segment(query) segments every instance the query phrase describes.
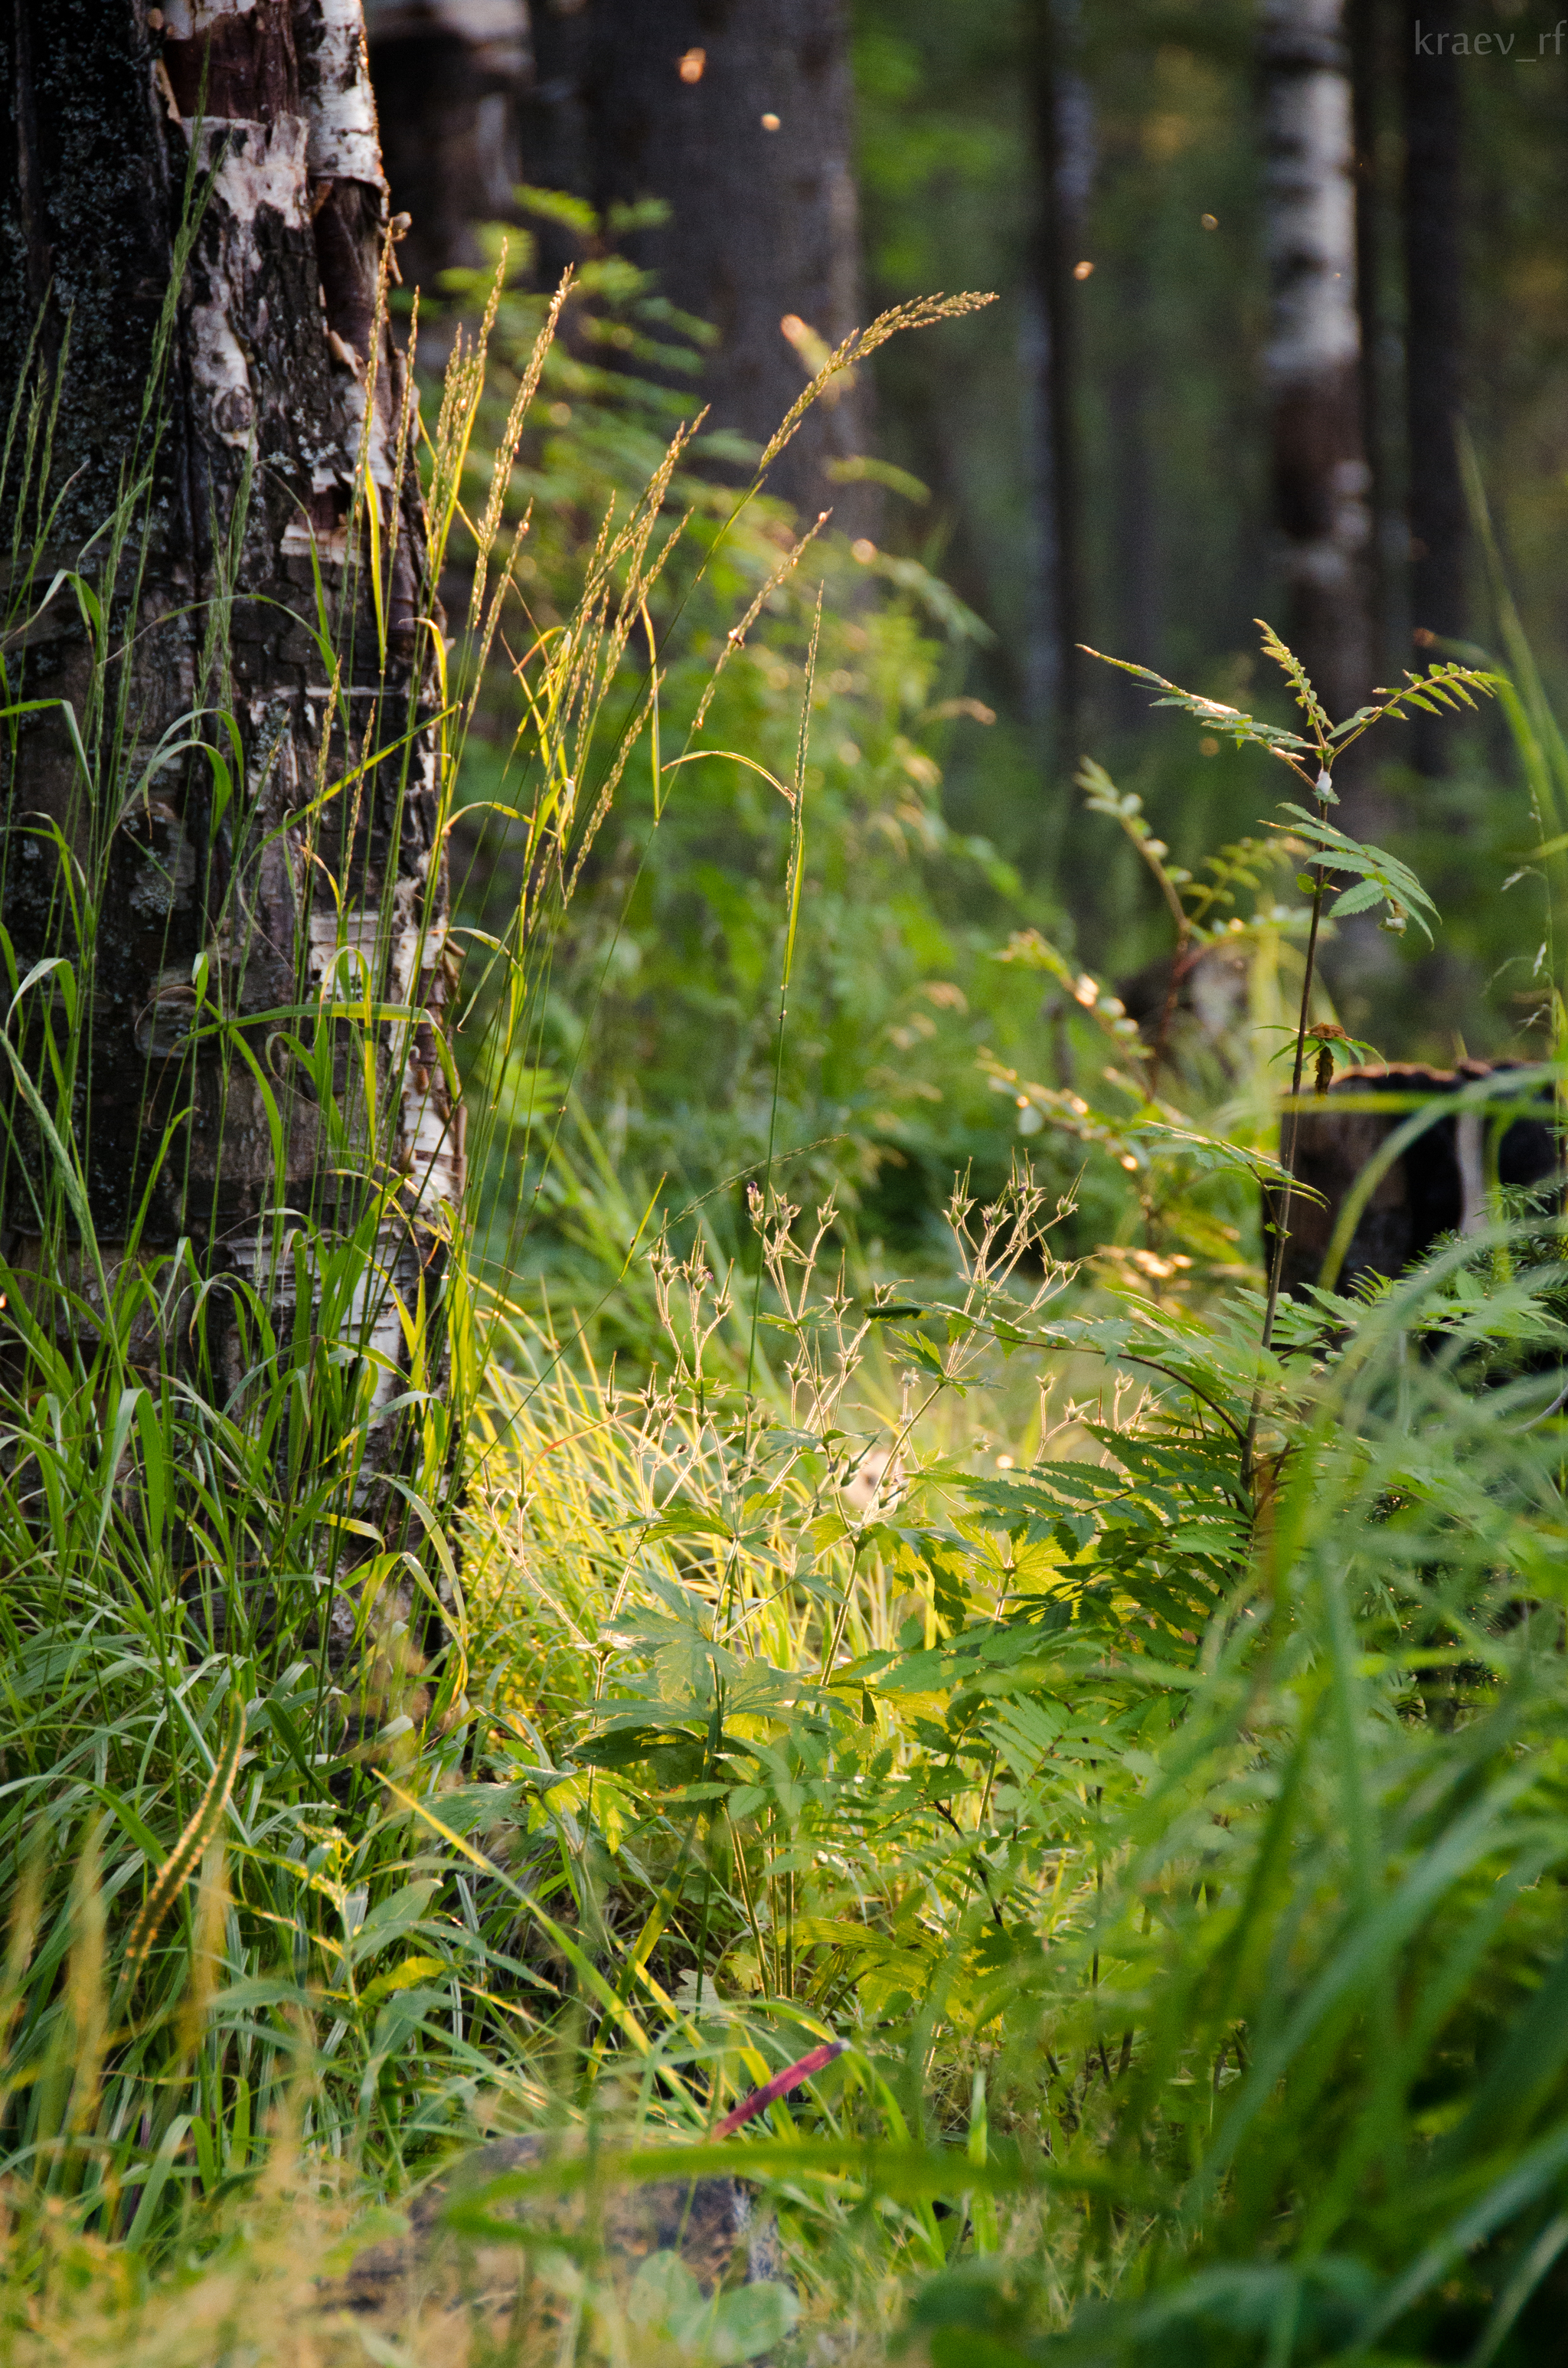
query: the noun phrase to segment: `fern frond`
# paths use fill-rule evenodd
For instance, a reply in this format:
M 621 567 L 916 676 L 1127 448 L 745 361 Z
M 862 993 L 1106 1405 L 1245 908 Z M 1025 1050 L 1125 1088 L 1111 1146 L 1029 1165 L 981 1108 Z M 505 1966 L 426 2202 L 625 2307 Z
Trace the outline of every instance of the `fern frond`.
M 1255 619 L 1262 633 L 1264 653 L 1278 665 L 1290 680 L 1299 704 L 1309 717 L 1320 747 L 1332 739 L 1332 728 L 1326 712 L 1302 664 L 1266 620 Z
M 1263 722 L 1224 703 L 1185 690 L 1144 666 L 1112 657 L 1081 643 L 1083 652 L 1153 687 L 1163 695 L 1150 702 L 1153 707 L 1177 707 L 1215 733 L 1230 735 L 1239 746 L 1251 742 L 1291 762 L 1298 753 L 1306 757 L 1315 753 L 1315 744 L 1294 733 Z

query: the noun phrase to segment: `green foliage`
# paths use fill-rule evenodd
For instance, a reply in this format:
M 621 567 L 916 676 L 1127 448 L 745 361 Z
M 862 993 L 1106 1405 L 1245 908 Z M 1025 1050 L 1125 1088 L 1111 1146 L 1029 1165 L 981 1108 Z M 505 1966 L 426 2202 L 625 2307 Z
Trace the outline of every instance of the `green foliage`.
M 986 959 L 998 926 L 1036 909 L 987 839 L 949 827 L 940 800 L 945 745 L 994 721 L 960 686 L 979 621 L 923 566 L 822 530 L 802 534 L 781 505 L 744 491 L 759 456 L 732 438 L 680 434 L 669 466 L 661 440 L 696 410 L 692 394 L 639 373 L 690 371 L 699 354 L 640 277 L 598 250 L 595 226 L 584 224 L 585 257 L 543 363 L 540 403 L 517 446 L 506 514 L 528 522 L 511 571 L 527 616 L 512 682 L 495 670 L 467 757 L 456 871 L 466 917 L 476 930 L 505 938 L 528 876 L 526 815 L 538 769 L 540 709 L 521 651 L 531 641 L 546 677 L 605 546 L 599 521 L 628 517 L 653 481 L 660 559 L 606 695 L 597 739 L 563 759 L 585 818 L 614 786 L 613 812 L 584 834 L 570 922 L 552 937 L 531 1033 L 503 1054 L 465 1053 L 475 1090 L 496 1113 L 495 1169 L 482 1180 L 495 1264 L 583 1274 L 585 1171 L 608 1163 L 634 1209 L 702 1210 L 732 1247 L 738 1187 L 773 1148 L 797 1193 L 829 1190 L 881 1230 L 880 1177 L 908 1178 L 892 1202 L 904 1236 L 936 1225 L 953 1168 L 977 1156 L 999 1178 L 1008 1155 L 972 1057 L 979 1041 L 1015 1041 L 1029 1009 Z M 514 255 L 493 308 L 491 379 L 479 428 L 498 442 L 548 308 L 520 284 Z M 793 1023 L 779 1046 L 780 898 L 800 825 Z M 820 600 L 824 607 L 809 705 L 805 668 Z M 608 1244 L 609 1281 L 622 1265 L 631 1235 Z M 475 273 L 454 291 L 480 302 L 486 281 Z M 486 463 L 472 462 L 477 508 Z
M 879 433 L 892 457 L 933 487 L 933 502 L 889 532 L 949 575 L 998 637 L 976 660 L 973 685 L 999 714 L 984 745 L 953 751 L 946 784 L 949 812 L 1057 896 L 1074 925 L 1040 921 L 1090 970 L 1119 979 L 1150 959 L 1164 917 L 1130 859 L 1107 858 L 1099 830 L 1066 795 L 1066 773 L 1088 747 L 1145 806 L 1181 865 L 1258 827 L 1257 774 L 1219 730 L 1193 736 L 1112 677 L 1084 685 L 1087 713 L 1058 766 L 1043 752 L 1031 646 L 1046 613 L 1030 486 L 1040 482 L 1034 303 L 1038 163 L 1028 74 L 1033 9 L 956 9 L 937 0 L 856 0 L 858 164 L 871 300 L 972 276 L 999 291 L 998 304 L 937 346 L 891 347 L 878 361 Z M 1267 698 L 1251 623 L 1259 608 L 1278 614 L 1263 525 L 1272 513 L 1267 407 L 1256 400 L 1270 297 L 1256 137 L 1256 9 L 1236 0 L 1080 0 L 1060 28 L 1081 77 L 1068 96 L 1070 183 L 1084 198 L 1079 254 L 1094 271 L 1074 286 L 1083 638 L 1281 725 L 1300 720 Z M 1561 710 L 1560 553 L 1568 482 L 1561 389 L 1568 287 L 1554 253 L 1568 155 L 1554 137 L 1568 65 L 1546 55 L 1470 74 L 1463 132 L 1469 188 L 1487 195 L 1464 218 L 1465 336 L 1492 394 L 1468 413 L 1531 664 Z M 1450 1064 L 1457 1037 L 1475 1055 L 1533 1057 L 1551 1042 L 1540 888 L 1529 871 L 1501 894 L 1526 858 L 1512 751 L 1485 723 L 1453 735 L 1441 775 L 1416 774 L 1397 724 L 1376 755 L 1384 837 L 1424 881 L 1446 921 L 1437 957 L 1416 928 L 1335 979 L 1346 1026 L 1413 1059 Z M 1368 83 L 1361 194 L 1377 265 L 1369 324 L 1383 530 L 1401 514 L 1403 489 L 1402 90 L 1396 28 L 1385 22 Z M 1432 656 L 1490 666 L 1483 649 L 1413 651 L 1398 539 L 1382 563 L 1381 681 Z M 1490 568 L 1471 571 L 1471 633 L 1525 683 L 1516 650 L 1494 635 Z
M 594 1508 L 615 1470 L 597 1404 L 535 1403 L 528 1436 L 584 1439 L 585 1479 L 515 1499 L 529 1634 L 590 1616 L 586 1577 L 551 1605 L 571 1498 L 577 1569 L 601 1563 L 616 1624 L 596 1643 L 608 1689 L 521 1690 L 615 1806 L 602 1858 L 575 1819 L 557 1838 L 613 1898 L 631 1885 L 643 1987 L 712 1998 L 713 2034 L 786 1996 L 858 2041 L 903 2106 L 959 2149 L 971 2066 L 985 2066 L 990 2156 L 1092 2199 L 1075 2205 L 1053 2185 L 1042 2250 L 1023 2221 L 1001 2267 L 922 2291 L 915 2322 L 1017 2336 L 1017 2357 L 1152 2356 L 1185 2324 L 1203 2357 L 1337 2358 L 1388 2328 L 1414 2358 L 1525 2310 L 1562 2161 L 1561 2071 L 1517 2020 L 1538 1992 L 1544 2027 L 1565 1937 L 1557 1885 L 1540 1880 L 1560 1860 L 1561 1436 L 1540 1413 L 1557 1390 L 1556 1259 L 1506 1286 L 1496 1277 L 1506 1225 L 1369 1306 L 1331 1299 L 1281 1318 L 1282 1348 L 1264 1366 L 1262 1509 L 1242 1477 L 1260 1303 L 1244 1300 L 1221 1326 L 1130 1295 L 1111 1316 L 1064 1315 L 1062 1272 L 1019 1304 L 1007 1252 L 1038 1208 L 1028 1190 L 986 1219 L 964 1302 L 882 1312 L 913 1409 L 930 1391 L 973 1386 L 982 1338 L 1033 1361 L 1102 1360 L 1118 1407 L 1109 1422 L 1078 1410 L 1028 1470 L 982 1480 L 917 1451 L 919 1417 L 887 1424 L 869 1483 L 844 1503 L 874 1451 L 822 1379 L 843 1369 L 846 1313 L 832 1284 L 790 1323 L 795 1392 L 787 1426 L 763 1430 L 689 1361 L 620 1471 L 655 1475 L 634 1521 Z M 1460 1341 L 1537 1340 L 1550 1362 L 1478 1398 L 1467 1385 Z M 1404 1346 L 1465 1276 L 1448 1352 L 1412 1372 Z M 589 1797 L 569 1777 L 544 1795 L 584 1815 Z M 793 1586 L 781 1598 L 775 1576 L 794 1538 Z
M 703 2300 L 678 2253 L 655 2255 L 620 2294 L 594 2241 L 526 2223 L 506 2239 L 528 2271 L 497 2352 L 646 2361 L 885 2355 L 897 2337 L 940 2362 L 1530 2361 L 1557 2340 L 1568 2135 L 1562 1217 L 1507 1211 L 1380 1293 L 1284 1303 L 1224 1268 L 1223 1227 L 1267 1167 L 1259 1098 L 1227 1121 L 1176 1032 L 1140 1039 L 1120 998 L 1026 927 L 1007 945 L 991 1016 L 1045 978 L 1096 1067 L 1136 1063 L 1108 1110 L 990 1060 L 1025 1137 L 1071 1133 L 1145 1237 L 1092 1274 L 1066 1254 L 1084 1203 L 1027 1168 L 951 1198 L 949 1254 L 908 1290 L 860 1271 L 833 1199 L 786 1198 L 791 1013 L 813 962 L 814 799 L 841 850 L 867 817 L 812 778 L 814 683 L 836 649 L 820 598 L 860 563 L 819 555 L 793 732 L 752 691 L 716 752 L 659 738 L 676 562 L 663 531 L 678 453 L 585 550 L 571 609 L 528 616 L 502 526 L 515 438 L 481 503 L 462 499 L 483 373 L 457 348 L 429 466 L 437 521 L 472 517 L 471 642 L 453 655 L 446 758 L 475 763 L 517 886 L 504 928 L 469 931 L 477 1155 L 491 1188 L 565 1087 L 564 954 L 634 758 L 660 853 L 697 754 L 763 786 L 778 886 L 757 972 L 770 1024 L 732 1250 L 702 1222 L 641 1224 L 616 1167 L 510 1171 L 513 1197 L 551 1188 L 624 1268 L 625 1331 L 657 1350 L 601 1369 L 562 1308 L 512 1302 L 452 1244 L 449 1284 L 397 1302 L 407 1369 L 378 1351 L 369 1300 L 383 1206 L 299 1239 L 322 1287 L 291 1334 L 255 1292 L 238 1386 L 173 1352 L 169 1312 L 204 1286 L 97 1244 L 71 1124 L 72 1027 L 92 977 L 71 962 L 15 984 L 7 1042 L 58 1269 L 3 1276 L 15 1331 L 0 1413 L 0 1877 L 8 1918 L 0 2004 L 6 2344 L 22 2361 L 449 2357 L 460 2314 L 435 2307 L 387 2331 L 333 2319 L 313 2284 L 390 2229 L 379 2212 L 491 2129 L 559 2138 L 509 2196 L 598 2198 L 622 2182 L 733 2172 L 770 2200 L 801 2303 L 747 2288 Z M 1418 882 L 1303 808 L 1285 834 L 1311 864 L 1311 907 L 1277 907 L 1260 842 L 1188 876 L 1105 773 L 1088 790 L 1156 881 L 1180 954 L 1244 943 L 1255 992 L 1304 931 L 1292 1045 L 1299 1077 L 1314 1004 L 1311 950 L 1332 869 L 1422 911 Z M 396 1015 L 329 989 L 282 1015 L 303 1061 L 330 1029 L 355 1079 Z M 787 552 L 714 533 L 683 594 L 688 620 L 728 564 L 750 634 Z M 395 1370 L 409 1446 L 385 1529 L 363 1536 L 364 1450 Z M 484 732 L 509 699 L 522 720 L 515 800 L 487 777 Z M 717 2142 L 735 2106 L 803 2055 L 821 2066 Z M 1297 768 L 1347 738 L 1306 698 Z M 1508 707 L 1537 773 L 1555 779 L 1525 687 Z M 503 689 L 480 661 L 530 626 Z M 84 611 L 113 652 L 113 609 L 84 578 Z M 629 652 L 648 619 L 649 682 L 628 698 Z M 192 1024 L 231 1025 L 193 979 Z M 493 2237 L 485 2195 L 448 2211 Z M 726 627 L 721 684 L 746 677 Z M 113 802 L 87 733 L 82 771 Z

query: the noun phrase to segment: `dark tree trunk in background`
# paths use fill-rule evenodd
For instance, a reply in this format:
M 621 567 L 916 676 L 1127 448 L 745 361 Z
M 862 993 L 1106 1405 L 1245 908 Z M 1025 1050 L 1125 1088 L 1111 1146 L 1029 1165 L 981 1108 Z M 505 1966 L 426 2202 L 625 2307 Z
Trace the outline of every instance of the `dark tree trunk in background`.
M 292 1274 L 261 1273 L 278 1206 L 308 1212 L 326 1235 L 361 1216 L 368 1190 L 278 1039 L 279 1010 L 307 1034 L 334 957 L 357 948 L 378 996 L 424 1007 L 423 1024 L 382 1035 L 385 1167 L 406 1181 L 381 1244 L 386 1269 L 413 1295 L 440 1205 L 457 1199 L 461 1152 L 431 1037 L 447 989 L 435 744 L 417 723 L 429 710 L 431 625 L 415 618 L 425 547 L 416 475 L 393 476 L 404 372 L 374 316 L 387 204 L 356 0 L 3 0 L 0 45 L 7 136 L 0 199 L 0 404 L 9 405 L 40 304 L 45 375 L 63 365 L 52 480 L 71 484 L 37 583 L 77 559 L 111 511 L 123 473 L 150 456 L 142 416 L 193 139 L 212 183 L 177 308 L 151 506 L 119 571 L 96 780 L 84 778 L 57 712 L 29 715 L 4 748 L 4 914 L 21 964 L 61 951 L 91 967 L 83 1087 L 66 1120 L 82 1144 L 96 1229 L 111 1262 L 131 1231 L 166 1121 L 189 1110 L 155 1179 L 140 1255 L 153 1268 L 186 1237 L 209 1272 L 251 1277 L 286 1305 Z M 11 696 L 69 700 L 90 730 L 89 651 L 72 603 L 58 597 L 7 655 Z M 243 760 L 227 811 L 215 813 L 210 768 L 183 756 L 130 793 L 160 737 L 191 712 L 225 746 L 218 707 L 233 715 Z M 242 1059 L 190 1043 L 192 964 L 205 954 L 213 993 L 276 1090 L 286 1139 L 278 1174 L 260 1083 Z M 365 448 L 389 568 L 384 667 L 364 570 L 349 565 L 351 489 Z M 75 851 L 99 914 L 94 947 L 67 928 L 48 822 Z M 12 1156 L 0 1212 L 12 1264 L 37 1262 L 28 1190 Z M 315 624 L 317 564 L 337 631 L 349 731 L 341 730 Z M 371 766 L 355 794 L 319 799 L 366 749 L 395 745 L 414 730 L 413 759 Z M 398 1360 L 396 1310 L 375 1337 Z
M 1460 66 L 1452 46 L 1468 13 L 1460 0 L 1426 0 L 1404 15 L 1406 354 L 1411 612 L 1417 645 L 1413 663 L 1422 664 L 1434 655 L 1430 642 L 1461 638 L 1466 629 L 1467 510 L 1457 441 L 1463 398 L 1463 277 L 1461 222 L 1461 107 Z M 1416 717 L 1412 727 L 1412 750 L 1420 770 L 1431 776 L 1448 769 L 1452 734 L 1439 718 Z
M 1149 276 L 1147 256 L 1136 249 L 1122 265 L 1123 305 L 1119 328 L 1121 344 L 1110 371 L 1108 399 L 1113 485 L 1118 639 L 1114 654 L 1152 667 L 1160 666 L 1160 590 L 1149 411 L 1149 390 L 1153 358 L 1148 329 Z M 1123 728 L 1138 730 L 1149 721 L 1149 693 L 1128 676 L 1117 675 L 1110 687 Z
M 1074 68 L 1076 10 L 1072 0 L 1032 0 L 1025 47 L 1026 94 L 1034 178 L 1034 213 L 1026 268 L 1026 398 L 1029 416 L 1031 537 L 1034 552 L 1028 689 L 1031 722 L 1046 732 L 1057 764 L 1071 767 L 1080 755 L 1083 664 L 1077 645 L 1084 634 L 1079 442 L 1075 416 L 1078 280 L 1093 153 L 1087 92 Z
M 506 220 L 515 212 L 514 188 L 521 176 L 518 113 L 530 69 L 529 20 L 526 0 L 365 0 L 370 66 L 378 104 L 383 161 L 394 207 L 410 214 L 413 225 L 399 253 L 404 278 L 434 290 L 443 269 L 481 260 L 474 223 Z
M 1393 509 L 1388 409 L 1392 390 L 1386 351 L 1383 312 L 1386 282 L 1384 214 L 1381 154 L 1386 116 L 1385 91 L 1395 63 L 1389 53 L 1386 0 L 1346 0 L 1347 34 L 1352 74 L 1358 321 L 1359 333 L 1362 438 L 1369 473 L 1368 597 L 1370 620 L 1372 672 L 1381 681 L 1389 671 L 1394 641 L 1385 528 Z M 1401 17 L 1404 0 L 1395 0 Z
M 1271 283 L 1271 329 L 1266 361 L 1271 412 L 1276 518 L 1289 596 L 1285 632 L 1336 720 L 1363 701 L 1374 681 L 1369 575 L 1370 519 L 1359 370 L 1352 98 L 1342 0 L 1263 0 L 1261 47 L 1264 107 L 1267 238 Z M 1347 772 L 1338 786 L 1353 832 L 1369 822 L 1367 789 Z
M 701 385 L 711 429 L 730 429 L 764 445 L 812 373 L 812 352 L 835 346 L 860 322 L 858 212 L 852 158 L 847 0 L 585 0 L 578 8 L 535 10 L 535 90 L 524 111 L 523 163 L 529 182 L 585 196 L 601 213 L 653 197 L 666 203 L 669 220 L 618 241 L 636 262 L 658 274 L 659 293 L 719 332 Z M 832 464 L 865 452 L 869 390 L 863 378 L 818 404 L 773 471 L 768 485 L 810 514 L 832 506 L 836 524 L 856 531 L 868 512 L 867 489 L 835 483 Z

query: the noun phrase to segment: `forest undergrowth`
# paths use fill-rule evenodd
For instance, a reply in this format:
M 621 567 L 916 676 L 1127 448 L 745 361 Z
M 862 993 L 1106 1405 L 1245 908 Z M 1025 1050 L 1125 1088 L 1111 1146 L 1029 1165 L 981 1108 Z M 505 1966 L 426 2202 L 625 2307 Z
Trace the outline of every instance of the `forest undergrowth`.
M 699 480 L 684 529 L 684 443 L 530 594 L 530 522 L 513 482 L 555 322 L 516 363 L 494 459 L 476 457 L 494 307 L 477 344 L 457 343 L 426 451 L 431 576 L 461 615 L 442 723 L 446 827 L 512 886 L 509 912 L 469 910 L 458 1047 L 470 1095 L 475 1223 L 388 1338 L 376 1189 L 357 1235 L 290 1224 L 290 1255 L 322 1272 L 319 1321 L 290 1329 L 256 1285 L 240 1380 L 201 1362 L 199 1271 L 95 1242 L 74 1068 L 98 881 L 72 865 L 74 951 L 10 985 L 11 1128 L 53 1259 L 1 1276 L 10 1328 L 0 1437 L 0 1874 L 8 1922 L 0 1996 L 1 2356 L 20 2363 L 524 2360 L 1246 2363 L 1539 2361 L 1562 2321 L 1568 2229 L 1565 1343 L 1559 1212 L 1494 1191 L 1488 1223 L 1383 1290 L 1289 1300 L 1254 1212 L 1276 1122 L 1339 1042 L 1316 965 L 1325 928 L 1376 913 L 1397 931 L 1439 926 L 1412 873 L 1335 826 L 1333 765 L 1378 714 L 1333 723 L 1271 633 L 1290 721 L 1270 723 L 1145 678 L 1200 726 L 1291 772 L 1290 798 L 1194 879 L 1173 866 L 1139 805 L 1091 764 L 1084 790 L 1157 882 L 1179 961 L 1204 952 L 1226 985 L 1217 1021 L 1168 1000 L 1151 1026 L 1016 908 L 988 951 L 1028 1026 L 968 1054 L 982 1106 L 1012 1110 L 1013 1167 L 953 1188 L 947 1249 L 901 1282 L 855 1223 L 856 1168 L 782 1163 L 794 1031 L 830 1027 L 807 984 L 818 796 L 846 866 L 885 808 L 815 771 L 834 638 L 908 645 L 908 609 L 828 608 L 864 563 Z M 610 979 L 667 813 L 715 766 L 730 786 L 686 830 L 758 781 L 776 868 L 749 913 L 770 1013 L 738 1168 L 678 1207 L 634 1190 L 572 1046 L 596 1008 L 562 977 Z M 454 2210 L 458 2232 L 508 2251 L 506 2311 L 357 2312 L 340 2285 L 369 2246 L 396 2243 L 432 2174 L 498 2132 L 538 2135 L 538 2167 Z M 705 2294 L 669 2251 L 618 2276 L 595 2212 L 621 2187 L 719 2172 L 748 2181 L 777 2222 L 785 2278 Z M 1501 699 L 1516 735 L 1551 974 L 1568 818 L 1568 755 L 1505 609 L 1503 666 L 1432 667 L 1381 709 Z M 77 601 L 98 651 L 97 707 L 74 719 L 84 780 L 119 812 L 130 734 L 114 689 L 148 475 L 130 481 L 96 578 L 10 575 L 13 641 L 47 595 Z M 367 986 L 298 1004 L 289 1043 L 330 1104 L 335 1053 L 409 1025 Z M 672 731 L 662 700 L 695 616 L 721 687 L 767 649 L 790 732 L 699 691 Z M 1551 989 L 1551 1056 L 1464 1088 L 1489 1137 L 1560 1086 L 1562 1004 Z M 396 1523 L 366 1522 L 361 1467 L 390 1407 L 402 1425 Z M 190 1056 L 247 1057 L 246 1020 L 195 980 Z M 7 448 L 47 518 L 49 385 Z M 584 1257 L 528 1267 L 529 1227 L 547 1204 Z M 877 324 L 801 399 L 894 331 L 940 324 L 939 300 Z M 221 708 L 180 743 L 232 791 Z M 917 742 L 890 730 L 887 778 L 919 788 Z

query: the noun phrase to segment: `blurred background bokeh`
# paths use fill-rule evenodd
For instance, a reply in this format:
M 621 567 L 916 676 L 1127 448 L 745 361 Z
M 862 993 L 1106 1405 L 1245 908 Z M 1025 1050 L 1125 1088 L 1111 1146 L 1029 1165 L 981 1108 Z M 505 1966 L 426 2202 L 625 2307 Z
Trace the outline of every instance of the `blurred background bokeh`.
M 828 605 L 812 727 L 802 947 L 783 1061 L 774 1045 L 788 812 L 738 766 L 694 766 L 660 817 L 631 767 L 555 962 L 549 1021 L 513 1080 L 514 1144 L 562 1243 L 607 1223 L 605 1193 L 721 1211 L 770 1133 L 804 1196 L 835 1185 L 866 1247 L 912 1254 L 934 1226 L 955 1169 L 1001 1173 L 1019 1133 L 1078 1190 L 1096 1240 L 1132 1235 L 1116 1170 L 998 1083 L 998 1069 L 1095 1099 L 1103 1060 L 1071 995 L 996 954 L 1028 928 L 1125 996 L 1169 953 L 1166 904 L 1139 849 L 1074 786 L 1085 755 L 1104 764 L 1185 867 L 1262 827 L 1287 783 L 1080 650 L 1130 657 L 1217 700 L 1290 718 L 1285 685 L 1258 655 L 1257 617 L 1290 636 L 1336 709 L 1439 656 L 1496 648 L 1509 601 L 1551 694 L 1562 686 L 1568 620 L 1562 558 L 1568 494 L 1568 38 L 1535 0 L 369 0 L 382 136 L 427 360 L 481 312 L 506 241 L 498 338 L 516 372 L 562 268 L 579 275 L 515 488 L 535 501 L 533 595 L 541 621 L 563 613 L 608 496 L 641 483 L 663 437 L 707 406 L 669 497 L 696 519 L 659 612 L 667 737 L 689 720 L 719 635 L 799 521 L 834 515 L 707 720 L 706 740 L 790 768 L 817 584 Z M 1391 726 L 1342 791 L 1348 820 L 1416 865 L 1444 916 L 1435 947 L 1344 931 L 1327 959 L 1342 1019 L 1392 1057 L 1539 1050 L 1540 892 L 1522 861 L 1536 838 L 1528 791 L 1494 713 L 1459 726 Z M 896 338 L 817 404 L 737 525 L 726 522 L 761 448 L 829 348 L 874 313 L 928 290 L 995 291 L 995 303 L 933 331 Z M 506 829 L 489 817 L 460 842 L 471 909 L 507 894 Z M 1210 1100 L 1257 1082 L 1201 1014 L 1187 1030 Z M 506 713 L 497 695 L 492 795 L 505 803 Z

